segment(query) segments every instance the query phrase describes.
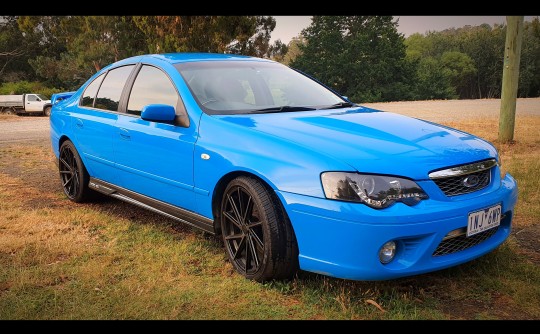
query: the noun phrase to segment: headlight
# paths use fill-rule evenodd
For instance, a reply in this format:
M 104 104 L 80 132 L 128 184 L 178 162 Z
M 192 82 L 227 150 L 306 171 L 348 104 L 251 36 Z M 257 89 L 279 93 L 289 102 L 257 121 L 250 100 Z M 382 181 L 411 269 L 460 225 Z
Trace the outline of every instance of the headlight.
M 424 191 L 413 181 L 402 178 L 390 176 L 383 176 L 371 174 L 366 174 L 339 172 L 326 172 L 321 174 L 321 179 L 325 196 L 330 199 L 358 202 L 365 204 L 373 208 L 380 209 L 388 207 L 397 202 L 402 202 L 410 206 L 415 205 L 423 199 L 429 198 Z

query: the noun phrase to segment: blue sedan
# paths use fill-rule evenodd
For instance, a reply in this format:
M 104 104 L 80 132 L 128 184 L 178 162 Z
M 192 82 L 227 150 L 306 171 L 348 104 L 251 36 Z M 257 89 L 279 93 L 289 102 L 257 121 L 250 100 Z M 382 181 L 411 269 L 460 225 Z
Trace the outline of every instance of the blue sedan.
M 178 53 L 138 56 L 122 60 L 103 68 L 72 94 L 52 107 L 50 137 L 65 195 L 74 202 L 84 202 L 101 193 L 139 206 L 222 237 L 228 258 L 238 273 L 255 281 L 292 278 L 299 269 L 341 278 L 357 280 L 383 280 L 419 274 L 454 266 L 482 256 L 498 247 L 509 235 L 518 192 L 515 179 L 501 171 L 497 150 L 490 143 L 467 133 L 429 122 L 359 106 L 317 81 L 291 68 L 269 60 L 244 56 L 217 54 Z

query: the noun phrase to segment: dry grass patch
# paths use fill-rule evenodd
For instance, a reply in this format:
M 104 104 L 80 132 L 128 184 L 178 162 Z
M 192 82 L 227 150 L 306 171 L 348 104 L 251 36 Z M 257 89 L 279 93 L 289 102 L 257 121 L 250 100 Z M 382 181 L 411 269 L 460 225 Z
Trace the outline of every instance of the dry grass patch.
M 540 254 L 539 243 L 529 237 L 530 247 L 525 250 L 522 237 L 539 230 L 539 178 L 540 134 L 536 130 L 540 125 L 540 117 L 518 118 L 515 145 L 499 145 L 496 141 L 498 125 L 496 118 L 445 123 L 482 137 L 494 143 L 499 148 L 505 168 L 518 180 L 520 191 L 515 227 L 524 232 L 510 238 L 501 248 L 477 260 L 447 270 L 403 279 L 380 282 L 348 281 L 302 272 L 294 280 L 261 284 L 248 281 L 237 275 L 227 260 L 220 240 L 160 216 L 112 199 L 86 204 L 73 204 L 62 194 L 49 143 L 25 143 L 0 147 L 0 319 L 540 319 L 540 267 L 529 259 Z
M 194 230 L 177 228 L 177 223 L 153 215 L 144 223 L 135 222 L 100 208 L 105 203 L 87 204 L 74 204 L 59 198 L 58 193 L 44 194 L 19 179 L 0 174 L 0 319 L 240 319 L 307 318 L 319 313 L 315 307 L 298 308 L 296 298 L 246 280 L 233 272 L 231 265 L 227 263 L 220 243 L 214 238 Z M 28 203 L 37 198 L 41 201 L 62 202 L 67 205 L 56 205 L 52 208 L 30 209 Z

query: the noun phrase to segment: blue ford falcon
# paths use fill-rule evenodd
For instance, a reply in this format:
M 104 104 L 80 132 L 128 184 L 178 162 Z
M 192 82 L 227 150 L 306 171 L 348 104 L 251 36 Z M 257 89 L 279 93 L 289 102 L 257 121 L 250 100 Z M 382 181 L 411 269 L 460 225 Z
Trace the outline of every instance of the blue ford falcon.
M 239 274 L 256 281 L 292 278 L 299 269 L 335 277 L 357 280 L 383 280 L 419 274 L 454 266 L 475 259 L 497 248 L 509 235 L 518 192 L 515 179 L 501 171 L 497 150 L 490 143 L 470 134 L 426 121 L 362 107 L 303 73 L 269 60 L 235 55 L 186 53 L 135 56 L 104 67 L 71 95 L 53 106 L 50 122 L 51 141 L 65 195 L 74 202 L 88 201 L 100 193 L 147 209 L 222 237 L 228 259 Z

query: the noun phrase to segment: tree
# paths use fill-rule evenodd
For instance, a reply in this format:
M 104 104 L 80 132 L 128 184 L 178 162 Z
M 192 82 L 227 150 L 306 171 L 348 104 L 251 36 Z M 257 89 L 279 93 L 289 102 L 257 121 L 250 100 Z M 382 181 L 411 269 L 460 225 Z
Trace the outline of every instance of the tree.
M 475 78 L 468 94 L 469 98 L 489 98 L 500 97 L 500 92 L 501 88 L 504 48 L 506 27 L 501 25 L 494 25 L 494 28 L 486 24 L 474 27 L 467 27 L 458 29 L 459 33 L 458 38 L 459 51 L 467 54 L 473 60 L 477 70 Z
M 467 98 L 467 89 L 474 81 L 477 71 L 474 63 L 471 57 L 464 53 L 457 51 L 445 51 L 440 58 L 441 65 L 445 71 L 454 90 L 460 98 Z
M 71 89 L 80 85 L 90 76 L 112 62 L 143 52 L 146 46 L 142 33 L 136 28 L 130 17 L 106 16 L 76 16 L 54 17 L 40 16 L 42 17 L 19 17 L 19 26 L 28 36 L 32 36 L 45 46 L 45 50 L 29 61 L 32 66 L 40 77 L 57 86 Z
M 282 62 L 286 65 L 290 65 L 302 52 L 300 48 L 304 45 L 306 44 L 306 42 L 301 33 L 297 37 L 293 37 L 287 46 L 287 52 L 283 58 Z
M 413 72 L 405 60 L 405 48 L 403 35 L 397 32 L 397 23 L 393 21 L 391 16 L 314 16 L 311 25 L 301 32 L 307 43 L 299 47 L 302 53 L 293 61 L 291 65 L 317 78 L 337 91 L 355 101 L 387 101 L 403 99 L 407 99 L 412 96 L 409 87 Z
M 270 46 L 266 55 L 265 56 L 275 61 L 282 62 L 284 61 L 284 58 L 288 52 L 288 47 L 286 44 L 282 43 L 280 39 L 278 39 Z
M 263 57 L 268 55 L 270 35 L 275 27 L 275 19 L 269 16 L 134 16 L 133 20 L 138 29 L 143 32 L 149 52 L 153 53 L 176 52 L 202 52 L 233 53 Z
M 3 16 L 0 20 L 0 82 L 5 82 L 22 80 L 35 78 L 34 72 L 28 63 L 28 59 L 34 54 L 34 50 L 33 46 L 26 42 L 23 34 L 19 29 L 17 21 L 17 17 L 9 16 Z
M 282 47 L 278 44 L 274 44 L 272 49 L 269 44 L 271 33 L 274 30 L 276 23 L 274 18 L 270 16 L 241 16 L 239 17 L 232 17 L 233 19 L 248 23 L 244 26 L 240 26 L 244 29 L 236 31 L 235 39 L 228 48 L 228 51 L 232 53 L 260 57 L 270 57 L 272 52 L 280 52 Z
M 524 27 L 519 77 L 519 88 L 518 97 L 533 97 L 540 96 L 540 21 L 537 16 L 530 22 L 525 22 Z
M 451 78 L 452 75 L 448 69 L 444 68 L 443 64 L 437 58 L 431 57 L 424 57 L 419 60 L 417 74 L 416 90 L 415 99 L 425 100 L 440 99 L 449 99 L 456 98 L 455 90 L 452 85 Z

